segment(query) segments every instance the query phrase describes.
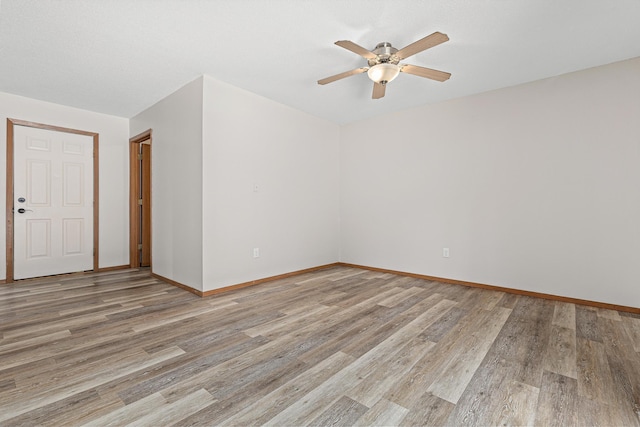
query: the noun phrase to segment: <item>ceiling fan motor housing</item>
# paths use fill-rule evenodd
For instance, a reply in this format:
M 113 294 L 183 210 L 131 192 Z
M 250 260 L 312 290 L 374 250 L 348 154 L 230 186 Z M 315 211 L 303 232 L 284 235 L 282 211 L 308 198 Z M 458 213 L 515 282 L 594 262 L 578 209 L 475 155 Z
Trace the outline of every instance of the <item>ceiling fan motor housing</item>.
M 370 67 L 379 64 L 383 63 L 398 64 L 400 59 L 395 55 L 398 50 L 392 46 L 390 42 L 382 42 L 377 44 L 375 48 L 372 52 L 376 55 L 376 59 L 368 59 L 368 63 Z

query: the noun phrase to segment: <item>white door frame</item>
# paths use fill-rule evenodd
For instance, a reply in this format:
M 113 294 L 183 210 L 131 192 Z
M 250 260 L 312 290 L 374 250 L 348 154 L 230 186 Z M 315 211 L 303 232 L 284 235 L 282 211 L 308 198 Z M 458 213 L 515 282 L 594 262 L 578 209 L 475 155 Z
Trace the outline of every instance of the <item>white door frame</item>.
M 93 271 L 98 271 L 98 263 L 99 255 L 98 251 L 99 235 L 98 221 L 99 205 L 99 184 L 98 179 L 99 173 L 99 158 L 98 154 L 99 140 L 99 134 L 97 133 L 61 127 L 15 119 L 7 118 L 7 132 L 6 145 L 7 149 L 6 164 L 6 278 L 6 282 L 9 283 L 14 281 L 14 204 L 14 125 L 22 126 L 62 132 L 89 136 L 93 137 L 93 192 L 94 196 L 93 215 Z

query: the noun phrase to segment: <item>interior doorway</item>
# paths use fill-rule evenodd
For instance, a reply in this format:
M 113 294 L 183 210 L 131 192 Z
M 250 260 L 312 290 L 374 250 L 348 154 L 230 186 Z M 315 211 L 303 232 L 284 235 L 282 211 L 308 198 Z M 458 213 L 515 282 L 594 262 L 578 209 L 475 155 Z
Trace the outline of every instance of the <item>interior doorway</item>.
M 152 131 L 150 129 L 130 139 L 130 264 L 131 268 L 144 267 L 151 267 L 152 258 L 151 231 L 151 155 Z

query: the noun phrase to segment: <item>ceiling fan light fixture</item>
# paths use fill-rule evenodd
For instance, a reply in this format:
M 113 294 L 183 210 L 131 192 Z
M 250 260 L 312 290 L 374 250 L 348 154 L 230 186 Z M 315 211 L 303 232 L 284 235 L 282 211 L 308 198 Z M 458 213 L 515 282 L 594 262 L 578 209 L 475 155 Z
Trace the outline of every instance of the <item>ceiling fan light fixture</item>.
M 367 72 L 368 76 L 373 82 L 378 83 L 385 84 L 395 79 L 398 75 L 400 71 L 400 67 L 398 65 L 390 63 L 382 63 L 372 66 Z
M 447 35 L 436 31 L 430 35 L 410 44 L 399 50 L 393 47 L 391 43 L 385 42 L 380 43 L 371 51 L 349 40 L 338 40 L 335 44 L 356 54 L 367 60 L 367 66 L 361 67 L 325 78 L 317 81 L 318 84 L 323 85 L 361 73 L 367 72 L 369 77 L 374 83 L 373 88 L 372 99 L 379 99 L 385 96 L 386 84 L 396 78 L 402 72 L 437 81 L 443 82 L 450 78 L 451 74 L 446 72 L 408 64 L 399 64 L 399 61 L 450 40 Z

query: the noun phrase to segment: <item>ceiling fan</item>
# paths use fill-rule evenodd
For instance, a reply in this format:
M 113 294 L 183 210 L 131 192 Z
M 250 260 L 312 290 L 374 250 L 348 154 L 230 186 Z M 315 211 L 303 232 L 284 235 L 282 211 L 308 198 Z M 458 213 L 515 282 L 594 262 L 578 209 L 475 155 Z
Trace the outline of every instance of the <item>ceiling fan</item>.
M 400 61 L 425 50 L 450 40 L 447 35 L 439 32 L 434 33 L 419 40 L 399 50 L 395 48 L 388 42 L 379 43 L 372 52 L 346 39 L 334 43 L 361 56 L 368 60 L 368 67 L 361 67 L 319 80 L 318 84 L 323 85 L 357 74 L 367 72 L 370 79 L 374 82 L 372 98 L 377 99 L 384 97 L 387 83 L 394 79 L 402 72 L 442 82 L 450 78 L 450 73 L 408 64 L 401 64 Z

